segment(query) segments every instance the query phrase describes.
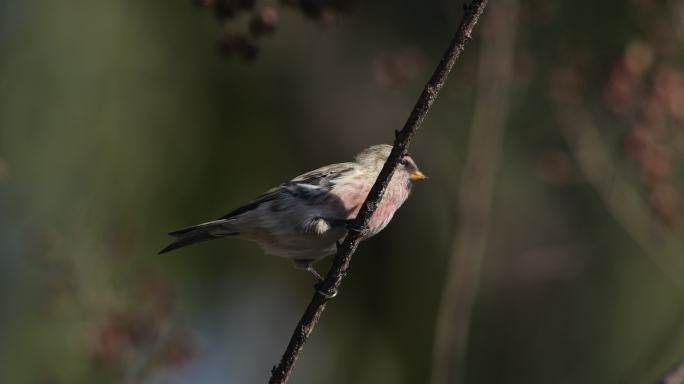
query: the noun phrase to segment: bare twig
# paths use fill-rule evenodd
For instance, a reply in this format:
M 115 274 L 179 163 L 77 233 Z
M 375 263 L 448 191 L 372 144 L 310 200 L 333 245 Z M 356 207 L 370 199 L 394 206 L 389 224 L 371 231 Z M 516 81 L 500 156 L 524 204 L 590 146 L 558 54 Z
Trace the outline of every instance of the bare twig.
M 471 4 L 464 7 L 464 14 L 458 29 L 448 48 L 420 96 L 402 130 L 397 132 L 393 148 L 378 177 L 350 228 L 345 240 L 340 246 L 325 279 L 318 288 L 296 327 L 278 366 L 274 367 L 269 383 L 283 383 L 287 382 L 298 357 L 311 332 L 319 320 L 327 302 L 337 291 L 349 267 L 352 256 L 367 229 L 368 222 L 376 209 L 399 162 L 407 150 L 414 135 L 422 123 L 454 64 L 471 38 L 473 29 L 484 10 L 488 0 L 473 0 Z
M 452 245 L 452 253 L 443 290 L 436 322 L 433 358 L 432 384 L 456 383 L 462 379 L 472 309 L 479 287 L 482 264 L 486 247 L 489 220 L 509 106 L 510 86 L 512 81 L 515 38 L 517 26 L 517 0 L 505 0 L 498 3 L 484 22 L 482 32 L 484 36 L 480 54 L 476 105 L 459 195 L 459 212 L 458 223 Z

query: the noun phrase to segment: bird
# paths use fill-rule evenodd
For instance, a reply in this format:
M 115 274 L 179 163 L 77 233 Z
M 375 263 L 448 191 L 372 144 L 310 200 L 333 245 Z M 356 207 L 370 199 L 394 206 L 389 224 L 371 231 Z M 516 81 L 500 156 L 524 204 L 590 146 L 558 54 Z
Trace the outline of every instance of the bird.
M 283 257 L 291 260 L 296 268 L 311 272 L 317 280 L 322 281 L 321 275 L 313 268 L 313 264 L 325 257 L 336 253 L 338 246 L 348 232 L 348 224 L 355 218 L 380 172 L 392 149 L 390 145 L 381 144 L 368 147 L 356 155 L 353 161 L 328 165 L 300 175 L 268 191 L 246 204 L 215 220 L 176 230 L 168 233 L 175 240 L 159 252 L 161 254 L 197 243 L 228 237 L 249 240 L 257 243 L 265 253 Z M 401 159 L 376 210 L 368 223 L 368 228 L 361 240 L 366 240 L 383 230 L 409 196 L 413 183 L 427 178 L 419 169 L 410 154 L 405 154 Z

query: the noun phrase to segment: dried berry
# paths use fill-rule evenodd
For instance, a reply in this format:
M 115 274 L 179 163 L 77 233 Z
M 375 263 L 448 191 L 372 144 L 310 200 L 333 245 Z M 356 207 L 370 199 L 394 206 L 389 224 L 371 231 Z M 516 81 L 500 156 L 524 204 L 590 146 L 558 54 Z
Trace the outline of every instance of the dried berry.
M 247 32 L 254 38 L 273 33 L 279 23 L 279 12 L 272 6 L 264 6 L 253 13 L 248 25 L 248 30 L 240 33 L 225 33 L 219 38 L 218 45 L 220 51 L 227 57 L 238 56 L 245 60 L 252 60 L 256 58 L 259 52 L 259 47 L 256 42 L 246 37 Z M 310 19 L 318 21 L 325 25 L 335 23 L 339 12 L 347 9 L 350 2 L 349 0 L 280 0 L 281 5 L 296 9 Z M 256 0 L 191 0 L 199 7 L 213 10 L 218 20 L 226 26 L 233 26 L 234 20 L 239 14 L 253 10 L 257 4 Z
M 250 31 L 253 36 L 260 36 L 266 34 L 270 34 L 274 32 L 279 20 L 279 16 L 277 11 L 272 7 L 263 7 L 253 14 L 249 25 Z

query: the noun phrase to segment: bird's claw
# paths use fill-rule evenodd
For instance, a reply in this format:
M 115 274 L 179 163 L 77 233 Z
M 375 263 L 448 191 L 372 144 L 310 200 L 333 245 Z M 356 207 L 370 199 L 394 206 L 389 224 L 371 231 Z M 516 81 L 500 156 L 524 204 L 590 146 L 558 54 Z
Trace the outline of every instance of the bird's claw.
M 332 292 L 321 289 L 321 286 L 323 282 L 322 281 L 318 283 L 317 283 L 314 287 L 318 293 L 328 300 L 331 299 L 335 298 L 337 296 L 338 292 L 337 290 L 333 289 Z
M 321 280 L 316 284 L 314 286 L 315 290 L 326 299 L 329 300 L 334 298 L 337 296 L 338 292 L 337 290 L 333 288 L 326 290 L 324 290 L 322 286 L 324 282 L 325 281 Z M 344 277 L 350 272 L 351 268 L 351 266 L 349 266 L 339 273 Z
M 345 221 L 345 229 L 349 231 L 352 230 L 354 230 L 353 223 L 354 225 L 354 219 L 350 219 Z
M 345 227 L 346 231 L 347 229 L 348 234 L 354 232 L 361 234 L 363 237 L 364 233 L 368 230 L 362 225 L 361 227 L 356 226 L 354 220 L 349 220 Z

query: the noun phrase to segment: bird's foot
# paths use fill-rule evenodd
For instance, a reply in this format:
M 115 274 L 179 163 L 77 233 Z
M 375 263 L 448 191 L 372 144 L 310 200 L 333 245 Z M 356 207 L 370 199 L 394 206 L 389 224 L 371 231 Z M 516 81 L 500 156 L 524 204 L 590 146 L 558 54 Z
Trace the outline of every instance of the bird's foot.
M 322 282 L 317 283 L 314 287 L 318 293 L 328 300 L 336 297 L 338 293 L 335 289 L 330 290 L 326 290 L 322 289 L 322 283 L 324 282 L 320 281 Z
M 367 224 L 365 227 L 364 225 L 360 226 L 360 227 L 356 225 L 356 221 L 353 219 L 351 219 L 346 221 L 345 228 L 347 230 L 348 234 L 354 232 L 361 234 L 362 237 L 365 237 L 368 231 Z
M 353 226 L 353 225 L 355 221 L 354 219 L 349 219 L 345 221 L 344 225 L 346 230 L 350 231 L 355 230 L 356 230 Z

